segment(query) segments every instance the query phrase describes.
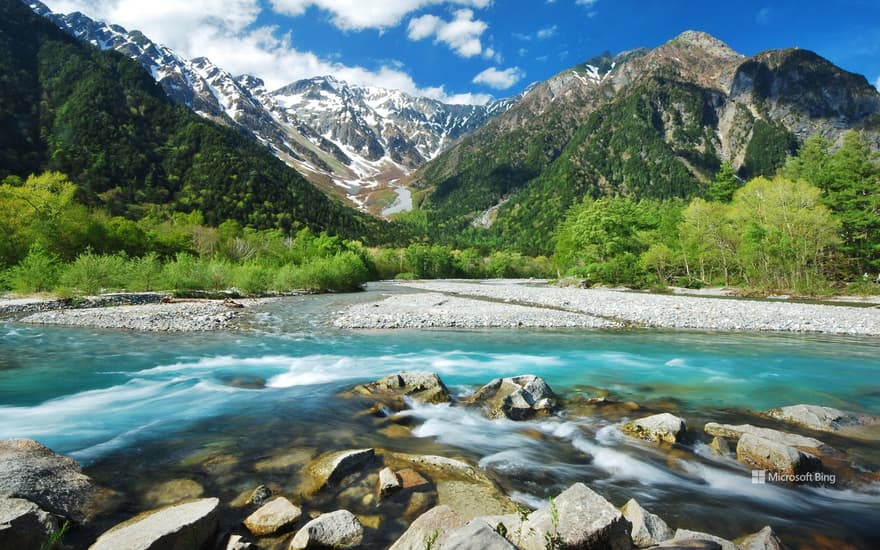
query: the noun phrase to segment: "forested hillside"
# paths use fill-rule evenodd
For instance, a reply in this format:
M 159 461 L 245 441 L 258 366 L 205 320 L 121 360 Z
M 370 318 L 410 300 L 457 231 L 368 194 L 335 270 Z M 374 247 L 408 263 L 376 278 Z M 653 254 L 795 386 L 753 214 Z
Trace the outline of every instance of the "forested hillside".
M 0 180 L 8 176 L 22 177 L 48 170 L 66 173 L 78 189 L 78 199 L 88 205 L 106 207 L 111 213 L 137 218 L 153 209 L 184 212 L 198 211 L 210 226 L 230 219 L 255 228 L 278 228 L 288 232 L 304 227 L 370 240 L 388 237 L 382 222 L 356 212 L 325 196 L 259 145 L 226 128 L 215 125 L 168 101 L 156 83 L 137 63 L 115 52 L 103 52 L 73 39 L 16 0 L 0 1 Z

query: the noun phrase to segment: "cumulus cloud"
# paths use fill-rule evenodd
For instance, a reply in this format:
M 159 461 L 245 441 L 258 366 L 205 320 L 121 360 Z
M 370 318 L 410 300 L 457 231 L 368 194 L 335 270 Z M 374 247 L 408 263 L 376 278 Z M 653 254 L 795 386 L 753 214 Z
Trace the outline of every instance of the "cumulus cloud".
M 385 28 L 395 26 L 403 17 L 428 5 L 441 4 L 448 4 L 479 8 L 486 8 L 493 0 L 270 0 L 274 9 L 280 13 L 291 15 L 302 15 L 308 7 L 313 6 L 332 14 L 331 20 L 338 28 L 348 30 L 359 30 L 369 28 Z
M 875 82 L 875 89 L 876 87 L 879 92 L 880 90 L 880 77 L 879 75 L 877 79 Z
M 410 75 L 403 70 L 398 62 L 390 59 L 376 70 L 347 65 L 294 47 L 291 35 L 282 33 L 274 26 L 253 26 L 260 12 L 260 0 L 189 0 L 185 3 L 174 0 L 152 0 L 148 4 L 138 0 L 44 0 L 51 10 L 61 13 L 80 11 L 95 19 L 121 25 L 130 30 L 138 29 L 156 42 L 167 46 L 187 58 L 204 56 L 233 74 L 252 74 L 263 79 L 269 89 L 276 89 L 296 80 L 321 75 L 330 75 L 354 84 L 398 89 L 412 95 L 428 97 L 450 103 L 484 104 L 493 98 L 487 94 L 451 94 L 443 87 L 419 87 Z
M 502 70 L 492 67 L 481 72 L 473 78 L 472 82 L 476 84 L 481 84 L 495 89 L 502 90 L 510 88 L 524 77 L 525 73 L 518 67 L 514 67 Z
M 416 41 L 425 39 L 433 36 L 436 42 L 444 43 L 461 57 L 472 57 L 482 53 L 483 49 L 480 37 L 488 28 L 488 24 L 482 21 L 474 19 L 474 12 L 469 9 L 460 9 L 455 12 L 452 21 L 447 21 L 434 15 L 426 14 L 410 20 L 407 31 L 410 39 Z

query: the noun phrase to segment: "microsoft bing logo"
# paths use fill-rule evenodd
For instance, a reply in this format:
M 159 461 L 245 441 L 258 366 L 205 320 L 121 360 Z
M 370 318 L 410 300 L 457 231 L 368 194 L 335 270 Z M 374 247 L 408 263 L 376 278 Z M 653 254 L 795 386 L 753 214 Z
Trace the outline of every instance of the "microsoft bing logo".
M 752 470 L 752 484 L 766 484 L 766 470 Z

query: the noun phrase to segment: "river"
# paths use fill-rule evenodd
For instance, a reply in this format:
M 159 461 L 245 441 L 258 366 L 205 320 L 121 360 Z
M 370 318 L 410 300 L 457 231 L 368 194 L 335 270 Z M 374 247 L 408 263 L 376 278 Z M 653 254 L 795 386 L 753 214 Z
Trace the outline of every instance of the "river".
M 820 487 L 751 484 L 750 471 L 732 459 L 713 456 L 700 435 L 703 422 L 755 421 L 746 411 L 805 402 L 880 415 L 880 339 L 869 338 L 676 331 L 631 331 L 449 330 L 384 332 L 341 331 L 329 325 L 334 313 L 347 305 L 376 297 L 370 293 L 285 298 L 262 306 L 248 329 L 223 333 L 164 334 L 0 324 L 0 438 L 28 437 L 79 460 L 97 481 L 130 497 L 128 513 L 148 507 L 140 496 L 161 480 L 196 478 L 208 495 L 227 501 L 261 482 L 293 488 L 295 474 L 260 467 L 280 449 L 330 450 L 368 446 L 462 457 L 487 469 L 515 499 L 534 508 L 576 481 L 584 481 L 618 506 L 633 496 L 672 525 L 733 538 L 770 524 L 795 548 L 824 535 L 863 548 L 880 547 L 880 485 Z M 403 370 L 436 371 L 455 394 L 464 395 L 495 377 L 529 373 L 541 376 L 570 404 L 607 391 L 619 402 L 635 402 L 644 410 L 668 410 L 686 418 L 697 440 L 674 453 L 620 435 L 619 423 L 639 414 L 616 406 L 604 410 L 574 407 L 557 417 L 523 423 L 491 421 L 464 407 L 421 406 L 408 413 L 416 419 L 410 435 L 402 437 L 377 431 L 371 419 L 360 416 L 357 403 L 336 396 L 353 385 Z M 869 471 L 877 472 L 880 456 L 878 446 L 828 436 L 827 440 Z M 388 542 L 400 534 L 400 527 L 390 527 L 373 540 Z

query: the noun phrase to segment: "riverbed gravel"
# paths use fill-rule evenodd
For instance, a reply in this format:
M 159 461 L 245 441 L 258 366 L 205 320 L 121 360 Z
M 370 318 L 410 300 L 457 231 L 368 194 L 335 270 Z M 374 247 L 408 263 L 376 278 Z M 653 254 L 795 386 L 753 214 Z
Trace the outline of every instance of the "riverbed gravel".
M 459 327 L 457 304 L 470 304 L 473 299 L 481 300 L 480 305 L 493 320 L 484 326 L 531 326 L 523 315 L 542 317 L 541 309 L 545 310 L 547 323 L 538 326 L 555 327 L 573 326 L 565 323 L 553 324 L 554 319 L 562 321 L 569 318 L 559 315 L 567 313 L 589 316 L 610 324 L 596 326 L 619 326 L 682 329 L 819 333 L 880 336 L 880 308 L 798 303 L 789 301 L 751 300 L 720 297 L 701 297 L 634 292 L 617 289 L 597 289 L 563 288 L 520 281 L 415 281 L 393 283 L 402 289 L 412 289 L 414 294 L 394 294 L 392 299 L 351 307 L 336 320 L 336 326 L 351 328 L 390 328 Z M 431 292 L 431 300 L 440 300 L 442 296 L 466 298 L 466 302 L 446 301 L 444 309 L 419 311 L 420 293 Z M 494 308 L 493 304 L 525 306 L 520 308 Z
M 231 308 L 218 301 L 183 301 L 172 303 L 163 303 L 80 309 L 62 309 L 35 313 L 21 319 L 22 323 L 75 326 L 98 328 L 116 328 L 160 332 L 196 332 L 227 329 L 232 327 L 239 310 Z
M 333 322 L 337 327 L 369 329 L 417 328 L 619 328 L 621 324 L 588 314 L 497 302 L 488 300 L 457 297 L 438 293 L 394 294 L 379 302 L 354 305 Z

